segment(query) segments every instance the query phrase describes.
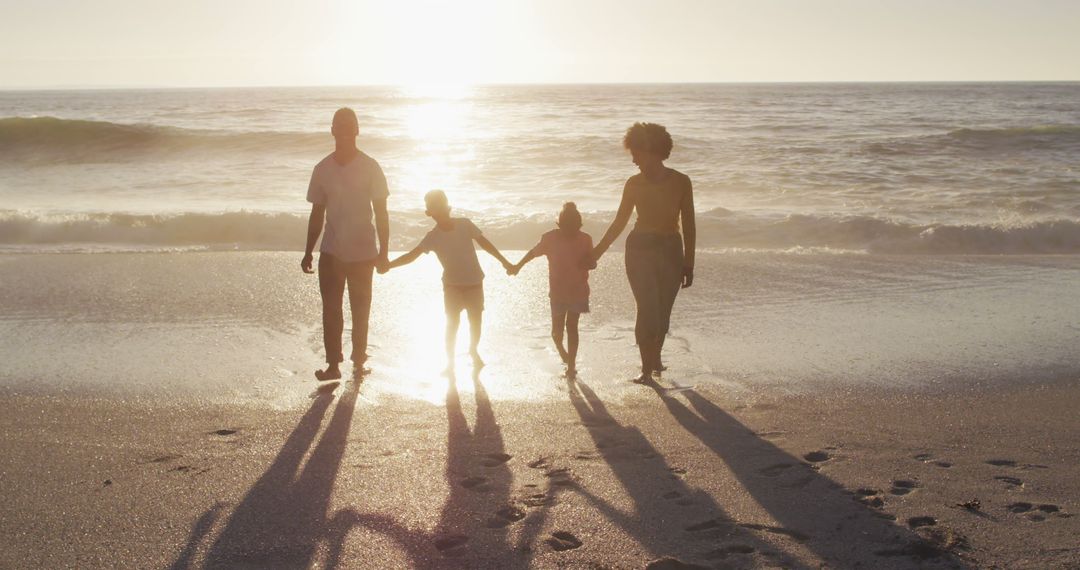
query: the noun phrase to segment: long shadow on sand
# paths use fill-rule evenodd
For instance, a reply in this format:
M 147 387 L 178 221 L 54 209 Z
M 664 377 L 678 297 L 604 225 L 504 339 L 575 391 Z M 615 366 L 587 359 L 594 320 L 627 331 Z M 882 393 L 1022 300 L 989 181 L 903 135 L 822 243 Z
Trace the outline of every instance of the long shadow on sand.
M 300 420 L 271 464 L 234 509 L 221 532 L 210 546 L 203 564 L 203 568 L 252 568 L 307 567 L 312 564 L 318 546 L 332 527 L 327 517 L 333 485 L 340 467 L 353 415 L 360 379 L 347 384 L 321 437 L 301 471 L 300 466 L 315 440 L 325 415 L 335 399 L 331 392 L 321 391 Z M 220 504 L 213 507 L 199 519 L 186 546 L 171 568 L 181 570 L 192 566 L 193 553 L 205 536 L 221 508 Z
M 505 452 L 504 442 L 487 392 L 480 380 L 479 370 L 471 374 L 476 406 L 476 420 L 470 430 L 462 404 L 456 376 L 449 376 L 446 404 L 448 430 L 445 472 L 448 494 L 432 533 L 405 528 L 389 515 L 364 513 L 355 509 L 341 509 L 329 523 L 330 550 L 326 566 L 333 569 L 339 566 L 348 533 L 354 528 L 362 527 L 389 538 L 409 561 L 409 566 L 416 568 L 503 568 L 524 567 L 525 561 L 508 543 L 508 528 L 525 515 L 510 504 L 512 474 L 507 463 L 513 458 Z
M 350 383 L 339 398 L 334 413 L 305 464 L 304 458 L 316 439 L 323 419 L 335 398 L 329 393 L 320 394 L 302 417 L 269 467 L 243 498 L 208 551 L 202 568 L 305 568 L 315 564 L 320 544 L 326 546 L 325 568 L 350 567 L 357 562 L 343 562 L 349 532 L 360 527 L 382 535 L 394 543 L 412 567 L 523 567 L 526 560 L 509 546 L 507 528 L 525 515 L 510 504 L 511 474 L 501 432 L 478 372 L 473 372 L 472 379 L 476 403 L 476 421 L 469 429 L 455 377 L 449 379 L 446 404 L 448 425 L 445 475 L 450 492 L 432 533 L 406 528 L 391 515 L 365 513 L 351 507 L 329 513 L 331 494 L 344 455 L 360 382 Z M 200 543 L 208 536 L 224 506 L 219 503 L 202 515 L 194 525 L 187 544 L 171 568 L 178 570 L 191 568 Z
M 593 441 L 598 455 L 603 459 L 633 502 L 633 512 L 624 512 L 582 487 L 576 486 L 571 490 L 582 496 L 607 518 L 631 534 L 652 557 L 674 557 L 681 560 L 698 559 L 725 565 L 742 562 L 796 567 L 797 561 L 733 521 L 710 495 L 687 485 L 682 477 L 685 472 L 682 468 L 670 465 L 642 432 L 634 426 L 620 424 L 608 411 L 604 403 L 589 386 L 580 380 L 571 378 L 566 381 L 570 400 Z M 783 533 L 786 529 L 769 527 L 770 531 Z M 789 538 L 800 540 L 801 536 L 788 533 Z
M 489 398 L 479 376 L 479 371 L 473 371 L 472 378 L 476 407 L 476 420 L 470 430 L 462 404 L 456 376 L 449 377 L 446 404 L 448 428 L 445 476 L 449 492 L 433 531 L 429 533 L 408 529 L 388 515 L 364 513 L 351 508 L 338 511 L 330 524 L 330 551 L 327 568 L 338 567 L 347 535 L 355 527 L 363 527 L 388 537 L 409 560 L 409 566 L 416 568 L 505 568 L 524 567 L 527 561 L 508 543 L 508 528 L 525 516 L 510 503 L 512 474 L 507 463 L 513 458 L 505 452 L 504 442 Z
M 924 537 L 888 519 L 886 515 L 858 502 L 842 486 L 758 435 L 700 394 L 692 390 L 681 393 L 691 405 L 684 404 L 654 382 L 653 386 L 669 411 L 682 427 L 721 458 L 744 489 L 781 527 L 805 536 L 804 547 L 831 567 L 933 567 L 966 568 L 967 564 L 947 549 L 958 538 L 945 528 L 930 528 Z

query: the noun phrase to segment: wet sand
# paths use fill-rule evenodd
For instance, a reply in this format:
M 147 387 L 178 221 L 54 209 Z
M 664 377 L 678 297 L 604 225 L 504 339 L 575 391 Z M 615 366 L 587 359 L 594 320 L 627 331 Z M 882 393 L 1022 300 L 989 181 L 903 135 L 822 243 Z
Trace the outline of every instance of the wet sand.
M 708 388 L 671 393 L 646 387 L 614 404 L 585 377 L 558 387 L 561 396 L 539 404 L 489 400 L 483 386 L 495 380 L 483 373 L 446 382 L 445 407 L 401 397 L 366 406 L 363 395 L 381 380 L 335 384 L 313 392 L 306 408 L 280 411 L 236 405 L 156 405 L 107 399 L 4 395 L 0 466 L 5 500 L 0 528 L 5 538 L 0 567 L 325 567 L 434 567 L 445 568 L 596 567 L 639 568 L 671 558 L 665 567 L 1068 568 L 1080 562 L 1076 497 L 1080 496 L 1080 429 L 1075 418 L 1076 382 L 983 394 L 866 393 L 855 399 L 793 396 L 742 404 Z

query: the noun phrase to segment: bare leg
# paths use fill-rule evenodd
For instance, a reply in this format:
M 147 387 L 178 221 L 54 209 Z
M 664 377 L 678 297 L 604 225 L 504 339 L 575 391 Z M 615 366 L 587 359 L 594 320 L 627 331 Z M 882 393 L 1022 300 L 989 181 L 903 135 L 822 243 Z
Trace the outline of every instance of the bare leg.
M 579 344 L 579 333 L 578 328 L 580 313 L 570 311 L 566 316 L 567 352 L 566 360 L 568 367 L 568 374 L 576 374 L 576 360 Z
M 455 361 L 456 337 L 460 322 L 460 313 L 453 313 L 447 312 L 445 344 L 447 365 L 446 370 L 447 373 L 453 373 Z
M 563 347 L 564 333 L 564 329 L 566 325 L 567 312 L 553 310 L 551 315 L 552 319 L 551 337 L 563 363 L 569 365 L 569 358 L 567 350 Z
M 473 360 L 473 363 L 476 369 L 485 365 L 478 352 L 478 345 L 480 341 L 482 326 L 482 310 L 469 308 L 467 312 L 470 328 L 470 354 Z

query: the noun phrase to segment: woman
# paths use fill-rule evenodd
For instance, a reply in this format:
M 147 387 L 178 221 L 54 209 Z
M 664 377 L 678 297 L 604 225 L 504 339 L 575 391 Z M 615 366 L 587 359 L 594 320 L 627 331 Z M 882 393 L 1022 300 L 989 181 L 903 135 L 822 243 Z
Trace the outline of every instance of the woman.
M 693 278 L 696 232 L 691 181 L 688 176 L 662 164 L 670 155 L 673 141 L 664 126 L 651 123 L 636 123 L 626 131 L 623 142 L 641 172 L 627 179 L 615 219 L 593 251 L 593 260 L 599 259 L 626 227 L 632 211 L 637 210 L 637 220 L 626 242 L 625 262 L 627 275 L 637 306 L 635 335 L 641 358 L 641 375 L 635 382 L 649 382 L 653 373 L 662 372 L 661 353 L 674 302 L 680 287 L 691 287 Z

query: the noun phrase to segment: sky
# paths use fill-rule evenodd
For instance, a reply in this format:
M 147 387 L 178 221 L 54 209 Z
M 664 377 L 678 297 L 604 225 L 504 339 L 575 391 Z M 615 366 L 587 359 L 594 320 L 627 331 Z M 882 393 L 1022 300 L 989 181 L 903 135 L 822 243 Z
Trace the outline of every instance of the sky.
M 1080 80 L 1080 0 L 537 0 L 0 0 L 0 88 L 415 84 L 522 83 L 896 81 Z

